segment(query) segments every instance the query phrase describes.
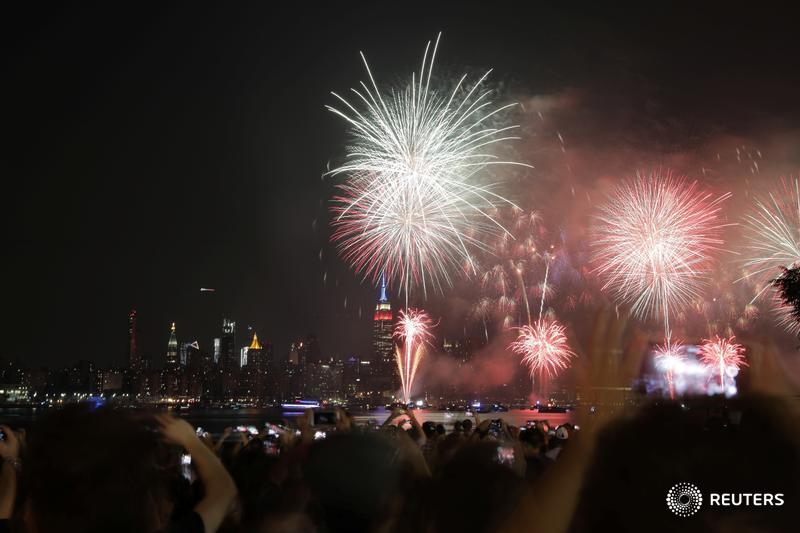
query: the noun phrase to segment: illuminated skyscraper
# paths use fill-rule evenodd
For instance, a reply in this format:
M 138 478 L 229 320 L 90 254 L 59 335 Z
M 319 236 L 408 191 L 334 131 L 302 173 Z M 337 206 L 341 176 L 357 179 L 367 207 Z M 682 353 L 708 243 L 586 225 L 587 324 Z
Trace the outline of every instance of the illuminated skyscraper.
M 191 362 L 192 358 L 198 358 L 200 350 L 198 341 L 196 340 L 192 342 L 184 342 L 180 344 L 179 357 L 181 367 L 182 366 L 189 366 Z
M 222 334 L 220 338 L 219 363 L 222 373 L 222 393 L 224 398 L 229 399 L 233 397 L 237 391 L 240 366 L 240 354 L 236 351 L 235 340 L 236 323 L 231 320 L 227 318 L 223 319 Z
M 141 368 L 141 360 L 137 344 L 137 313 L 135 309 L 132 309 L 129 314 L 129 367 L 134 373 L 138 373 Z
M 399 381 L 396 370 L 393 339 L 393 315 L 390 302 L 387 295 L 387 288 L 385 276 L 382 276 L 379 297 L 373 318 L 373 356 L 371 368 L 373 372 L 372 381 L 374 390 L 381 391 L 393 390 L 399 387 Z
M 220 339 L 220 347 L 219 362 L 226 371 L 235 369 L 239 367 L 239 358 L 235 348 L 235 338 L 236 322 L 226 318 L 227 319 L 223 319 L 222 336 Z
M 165 357 L 166 368 L 176 368 L 179 364 L 179 358 L 178 343 L 175 331 L 176 329 L 174 321 L 171 326 L 171 327 L 167 350 Z

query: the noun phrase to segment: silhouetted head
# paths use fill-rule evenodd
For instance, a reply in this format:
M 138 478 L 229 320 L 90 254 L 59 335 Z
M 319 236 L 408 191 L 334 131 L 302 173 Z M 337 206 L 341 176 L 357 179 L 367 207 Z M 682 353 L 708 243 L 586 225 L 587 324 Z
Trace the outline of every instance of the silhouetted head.
M 498 444 L 484 441 L 462 445 L 452 458 L 443 466 L 431 492 L 436 498 L 430 498 L 430 511 L 436 532 L 454 531 L 485 532 L 494 531 L 502 524 L 522 493 L 525 484 L 509 467 L 498 462 Z M 469 508 L 469 512 L 465 512 L 464 502 L 476 502 Z
M 90 406 L 79 404 L 48 413 L 29 432 L 24 474 L 24 484 L 26 495 L 26 519 L 37 533 L 64 532 L 98 533 L 111 531 L 135 533 L 153 531 L 161 526 L 171 511 L 169 488 L 179 476 L 177 454 L 169 454 L 150 418 L 146 421 L 129 411 L 106 408 L 92 410 Z
M 306 465 L 305 474 L 312 494 L 311 515 L 323 530 L 333 532 L 351 532 L 370 531 L 386 520 L 390 512 L 389 504 L 398 482 L 398 471 L 395 461 L 397 449 L 390 440 L 381 435 L 354 433 L 335 433 L 313 445 Z

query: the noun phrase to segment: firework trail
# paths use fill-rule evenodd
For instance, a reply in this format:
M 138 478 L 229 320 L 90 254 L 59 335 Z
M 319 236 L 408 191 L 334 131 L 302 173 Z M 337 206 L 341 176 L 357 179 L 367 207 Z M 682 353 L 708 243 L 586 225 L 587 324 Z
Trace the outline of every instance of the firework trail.
M 541 320 L 544 307 L 545 298 L 547 290 L 547 285 L 549 273 L 549 269 L 550 265 L 548 258 L 546 257 L 545 262 L 546 260 L 546 266 L 543 284 L 542 287 L 542 294 L 540 303 L 539 316 L 539 320 Z M 529 318 L 530 321 L 530 315 Z
M 565 327 L 554 321 L 549 321 L 545 319 L 540 319 L 532 324 L 519 328 L 519 338 L 509 346 L 514 353 L 522 356 L 522 362 L 528 366 L 531 378 L 535 379 L 537 375 L 541 378 L 554 376 L 569 366 L 570 359 L 575 355 L 569 347 L 565 333 Z
M 685 360 L 684 346 L 678 342 L 673 342 L 667 337 L 665 344 L 657 347 L 656 350 L 655 360 L 658 366 L 664 370 L 668 386 L 669 395 L 671 399 L 675 399 L 674 373 L 675 369 Z
M 602 288 L 611 292 L 618 302 L 629 304 L 635 316 L 646 318 L 650 316 L 661 317 L 665 327 L 666 351 L 670 351 L 670 313 L 682 309 L 699 296 L 702 286 L 706 283 L 711 264 L 711 252 L 720 249 L 723 243 L 719 236 L 724 225 L 719 220 L 723 201 L 730 197 L 730 193 L 716 197 L 699 189 L 698 185 L 668 171 L 657 170 L 647 175 L 637 173 L 636 178 L 617 187 L 608 203 L 602 206 L 598 221 L 599 228 L 593 246 L 597 272 L 604 281 Z
M 527 165 L 502 160 L 495 153 L 499 146 L 516 137 L 511 134 L 517 125 L 493 126 L 499 119 L 498 114 L 515 104 L 495 107 L 489 98 L 492 91 L 483 87 L 491 70 L 469 86 L 465 75 L 447 92 L 433 83 L 432 73 L 439 40 L 426 47 L 419 73 L 413 74 L 406 85 L 383 91 L 379 89 L 366 60 L 362 55 L 369 81 L 351 90 L 355 104 L 334 93 L 342 106 L 327 108 L 349 124 L 352 141 L 346 150 L 345 162 L 327 174 L 344 177 L 333 200 L 333 238 L 343 259 L 366 278 L 376 280 L 383 273 L 406 293 L 414 286 L 421 285 L 424 294 L 430 286 L 439 291 L 453 283 L 452 272 L 475 272 L 472 250 L 486 248 L 485 241 L 506 231 L 491 215 L 496 206 L 511 203 L 495 192 L 498 185 L 486 176 L 492 165 Z
M 432 335 L 430 330 L 433 326 L 429 317 L 423 310 L 408 309 L 399 311 L 399 317 L 393 337 L 399 341 L 395 351 L 399 374 L 401 379 L 403 398 L 406 404 L 410 403 L 412 389 L 417 369 L 424 355 L 426 346 L 430 341 Z M 400 344 L 402 342 L 402 350 Z
M 480 281 L 480 296 L 473 306 L 473 318 L 482 322 L 484 326 L 484 336 L 488 339 L 487 321 L 492 322 L 505 331 L 533 323 L 538 301 L 539 318 L 545 317 L 544 303 L 556 302 L 565 308 L 575 307 L 585 289 L 585 283 L 582 266 L 576 264 L 576 256 L 571 254 L 564 230 L 552 231 L 546 228 L 537 212 L 525 212 L 518 208 L 509 208 L 498 213 L 497 217 L 509 232 L 495 240 L 490 251 L 479 257 Z M 563 297 L 553 300 L 556 288 Z
M 555 375 L 560 370 L 568 367 L 570 359 L 575 355 L 568 346 L 564 327 L 554 318 L 548 322 L 542 319 L 550 266 L 549 257 L 545 253 L 545 260 L 546 264 L 539 310 L 539 316 L 534 326 L 529 322 L 527 329 L 523 327 L 516 342 L 511 344 L 510 348 L 518 353 L 526 352 L 522 362 L 528 364 L 532 380 L 535 380 L 534 375 L 538 372 L 540 393 L 546 393 L 546 380 Z
M 738 369 L 742 366 L 749 366 L 745 360 L 744 354 L 745 350 L 742 345 L 735 343 L 735 337 L 725 338 L 721 338 L 717 336 L 713 339 L 705 339 L 700 349 L 701 362 L 714 371 L 718 371 L 721 389 L 724 390 L 724 378 L 727 367 L 732 367 Z
M 781 268 L 792 268 L 800 265 L 800 185 L 797 178 L 781 179 L 780 184 L 765 197 L 756 198 L 753 211 L 744 217 L 744 227 L 747 240 L 747 258 L 744 264 L 747 275 L 740 279 L 754 278 L 761 288 L 749 304 L 754 302 L 772 287 L 772 280 L 780 275 Z M 793 334 L 800 334 L 800 324 L 790 317 L 790 308 L 784 305 L 777 293 L 772 292 L 772 307 L 779 324 Z

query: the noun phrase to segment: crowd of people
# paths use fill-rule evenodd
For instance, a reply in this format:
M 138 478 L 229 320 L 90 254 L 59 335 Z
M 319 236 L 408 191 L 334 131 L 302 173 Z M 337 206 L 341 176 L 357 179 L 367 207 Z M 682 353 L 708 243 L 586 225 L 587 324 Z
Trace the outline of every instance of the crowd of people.
M 393 410 L 382 425 L 357 425 L 349 413 L 340 409 L 322 426 L 311 412 L 289 423 L 266 424 L 257 431 L 231 427 L 215 438 L 173 415 L 77 404 L 47 413 L 26 432 L 0 425 L 0 530 L 37 533 L 162 532 L 304 532 L 675 531 L 787 531 L 795 528 L 800 464 L 795 405 L 771 396 L 734 399 L 718 408 L 688 406 L 684 403 L 654 402 L 617 416 L 585 415 L 575 423 L 552 427 L 542 421 L 517 427 L 492 417 L 460 420 L 451 429 L 431 422 L 419 423 L 413 411 Z M 709 508 L 691 520 L 670 515 L 663 498 L 671 485 L 684 481 L 722 492 L 776 492 L 784 494 L 784 508 Z

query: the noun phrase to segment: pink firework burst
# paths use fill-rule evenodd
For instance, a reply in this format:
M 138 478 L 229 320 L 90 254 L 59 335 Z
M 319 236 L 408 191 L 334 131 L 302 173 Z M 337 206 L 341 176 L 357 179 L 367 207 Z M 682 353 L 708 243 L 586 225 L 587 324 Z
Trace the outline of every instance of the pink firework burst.
M 570 361 L 576 354 L 569 347 L 565 333 L 565 327 L 553 320 L 539 319 L 532 324 L 519 328 L 519 335 L 516 341 L 512 342 L 508 347 L 515 353 L 522 356 L 522 362 L 528 366 L 530 374 L 533 378 L 537 374 L 549 377 L 555 376 L 562 370 L 568 368 Z
M 400 311 L 398 322 L 395 329 L 394 336 L 398 341 L 398 345 L 395 351 L 401 381 L 403 397 L 406 404 L 410 401 L 412 388 L 418 367 L 424 355 L 426 346 L 432 337 L 431 329 L 433 325 L 429 316 L 424 310 L 409 309 Z M 402 350 L 399 344 L 402 343 Z
M 735 342 L 735 337 L 722 338 L 716 335 L 714 339 L 705 339 L 700 349 L 701 362 L 714 372 L 719 372 L 720 387 L 724 388 L 724 379 L 726 370 L 729 366 L 738 369 L 742 366 L 749 366 L 745 360 L 745 350 L 743 346 Z
M 707 280 L 712 262 L 711 253 L 724 245 L 719 233 L 725 225 L 720 220 L 723 201 L 730 197 L 730 192 L 717 197 L 699 188 L 697 182 L 692 182 L 667 170 L 656 170 L 648 174 L 637 173 L 637 177 L 618 186 L 608 202 L 601 207 L 596 238 L 593 244 L 597 272 L 604 281 L 602 288 L 610 291 L 618 302 L 631 305 L 632 311 L 638 317 L 660 316 L 664 321 L 667 345 L 670 337 L 669 322 L 670 311 L 680 310 L 697 297 Z

